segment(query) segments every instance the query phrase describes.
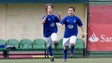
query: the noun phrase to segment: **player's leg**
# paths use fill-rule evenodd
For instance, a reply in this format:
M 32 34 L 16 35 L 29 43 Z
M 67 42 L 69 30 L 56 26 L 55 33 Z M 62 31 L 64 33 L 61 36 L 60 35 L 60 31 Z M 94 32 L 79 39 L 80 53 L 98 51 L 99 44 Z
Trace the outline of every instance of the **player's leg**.
M 56 51 L 57 49 L 58 51 L 58 41 L 57 34 L 56 33 L 52 33 L 51 38 L 54 43 Z
M 63 60 L 65 63 L 67 59 L 67 55 L 69 43 L 69 38 L 64 38 L 63 40 L 64 52 Z
M 74 55 L 74 49 L 76 41 L 76 36 L 71 36 L 70 39 L 71 50 L 70 51 L 70 56 L 73 57 Z
M 48 38 L 46 38 L 47 50 L 49 57 L 50 55 L 50 59 L 53 63 L 54 60 L 52 50 L 52 45 L 51 47 L 52 41 L 50 37 Z

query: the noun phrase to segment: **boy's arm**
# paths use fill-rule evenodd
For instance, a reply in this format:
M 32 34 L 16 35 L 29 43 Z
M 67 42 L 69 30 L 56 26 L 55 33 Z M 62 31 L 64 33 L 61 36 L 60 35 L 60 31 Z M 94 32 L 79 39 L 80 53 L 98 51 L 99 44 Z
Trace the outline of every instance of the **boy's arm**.
M 44 16 L 42 20 L 42 24 L 44 24 L 46 22 L 47 16 L 48 15 Z
M 84 38 L 86 34 L 85 32 L 84 34 L 84 30 L 83 25 L 80 27 L 82 31 L 82 38 Z

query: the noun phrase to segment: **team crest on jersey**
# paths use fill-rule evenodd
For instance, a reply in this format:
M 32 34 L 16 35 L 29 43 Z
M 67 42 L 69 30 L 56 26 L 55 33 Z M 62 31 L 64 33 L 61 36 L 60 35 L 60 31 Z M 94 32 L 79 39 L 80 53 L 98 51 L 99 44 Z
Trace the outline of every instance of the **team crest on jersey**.
M 47 19 L 50 21 L 50 18 Z
M 75 27 L 73 25 L 69 25 L 67 26 L 69 29 L 73 29 Z
M 53 23 L 51 23 L 50 26 L 53 27 L 56 25 Z
M 68 19 L 67 22 L 69 21 Z
M 76 23 L 76 20 L 74 20 L 74 23 Z

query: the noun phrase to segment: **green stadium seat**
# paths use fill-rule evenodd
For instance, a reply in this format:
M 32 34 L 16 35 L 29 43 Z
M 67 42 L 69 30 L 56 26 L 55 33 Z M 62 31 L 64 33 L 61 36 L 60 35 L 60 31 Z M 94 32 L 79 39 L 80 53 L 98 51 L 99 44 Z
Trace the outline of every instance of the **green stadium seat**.
M 29 39 L 24 39 L 20 40 L 20 41 L 19 45 L 20 49 L 32 49 L 32 41 Z
M 53 50 L 54 48 L 55 50 L 55 44 L 52 42 L 51 46 Z
M 84 41 L 82 40 L 83 39 L 77 38 L 76 42 L 75 49 L 84 49 L 85 48 L 84 43 Z
M 6 42 L 7 46 L 15 47 L 18 48 L 19 46 L 19 41 L 16 39 L 11 39 L 7 40 L 7 44 Z
M 0 39 L 0 49 L 7 47 L 6 46 L 6 41 L 2 39 Z
M 45 41 L 42 39 L 35 39 L 33 42 L 33 48 L 36 49 L 43 49 L 41 50 L 45 49 Z
M 59 42 L 59 48 L 62 49 L 63 49 L 63 39 L 60 39 Z

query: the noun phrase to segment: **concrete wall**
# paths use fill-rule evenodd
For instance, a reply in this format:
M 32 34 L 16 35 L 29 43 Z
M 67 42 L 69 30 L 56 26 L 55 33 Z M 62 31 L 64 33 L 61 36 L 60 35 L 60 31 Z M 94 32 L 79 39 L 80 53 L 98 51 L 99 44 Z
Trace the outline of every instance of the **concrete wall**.
M 14 38 L 19 40 L 25 38 L 32 39 L 32 40 L 36 38 L 43 38 L 42 28 L 41 21 L 42 16 L 45 14 L 45 5 L 43 4 L 8 4 L 10 5 L 1 4 L 0 7 L 0 39 L 9 39 Z M 85 31 L 86 33 L 87 19 L 87 6 L 83 4 L 54 4 L 54 13 L 57 14 L 59 10 L 63 15 L 62 16 L 62 17 L 66 15 L 67 15 L 67 10 L 69 6 L 74 6 L 76 9 L 76 15 L 79 16 L 84 24 Z M 58 34 L 59 38 L 62 38 L 63 37 L 64 27 L 63 25 L 63 27 L 59 27 L 59 31 Z M 81 30 L 79 28 L 79 36 L 77 37 L 81 37 L 81 33 L 80 35 L 81 31 L 80 33 Z

